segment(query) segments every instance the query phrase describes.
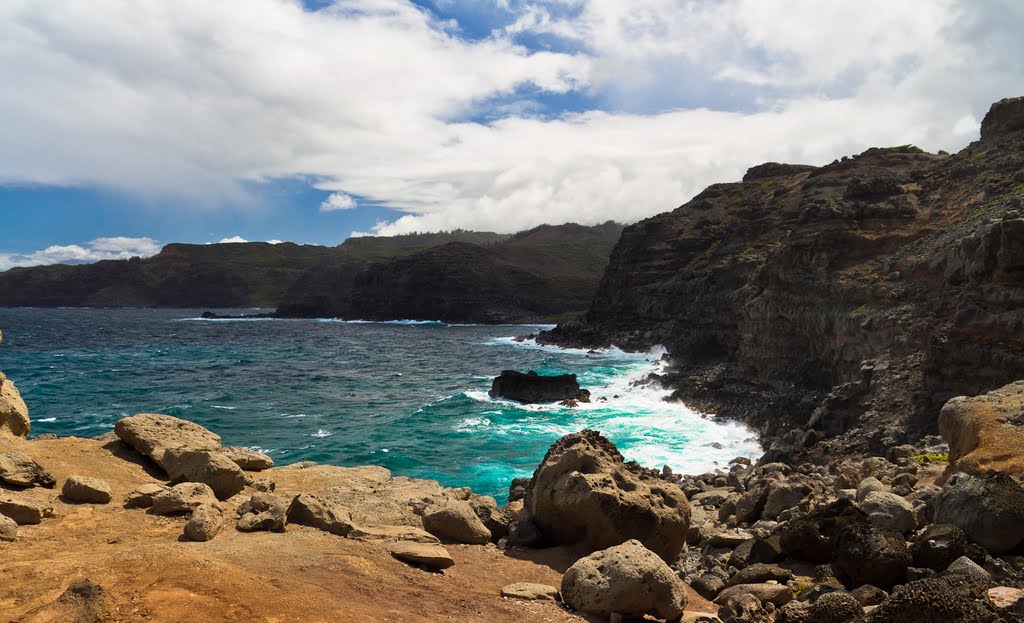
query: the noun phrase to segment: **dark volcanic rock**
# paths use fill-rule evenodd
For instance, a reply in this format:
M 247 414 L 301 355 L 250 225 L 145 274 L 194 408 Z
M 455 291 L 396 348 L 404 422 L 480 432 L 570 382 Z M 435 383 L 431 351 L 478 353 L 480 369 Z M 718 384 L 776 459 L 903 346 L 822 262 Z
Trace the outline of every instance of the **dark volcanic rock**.
M 805 516 L 796 518 L 788 522 L 782 529 L 780 543 L 783 552 L 788 556 L 801 560 L 823 563 L 832 559 L 835 540 L 839 533 L 848 525 L 856 523 L 867 524 L 867 517 L 850 500 L 838 500 Z
M 575 374 L 569 374 L 553 376 L 539 375 L 532 370 L 525 374 L 514 370 L 506 370 L 493 380 L 489 395 L 495 398 L 504 398 L 525 403 L 543 403 L 558 402 L 564 400 L 573 400 L 589 402 L 590 391 L 580 388 Z
M 983 124 L 983 138 L 952 156 L 925 153 L 911 146 L 872 149 L 816 169 L 766 177 L 772 168 L 752 171 L 742 183 L 711 185 L 685 205 L 625 228 L 587 315 L 540 334 L 537 341 L 582 347 L 615 345 L 640 351 L 664 344 L 675 366 L 660 379 L 692 407 L 747 421 L 771 439 L 799 427 L 821 436 L 791 453 L 815 455 L 878 453 L 936 432 L 938 409 L 952 396 L 978 394 L 1024 377 L 1024 220 L 1020 216 L 1024 164 L 1023 99 L 997 102 Z
M 833 552 L 832 567 L 837 577 L 849 588 L 854 588 L 868 584 L 884 589 L 889 589 L 906 581 L 908 568 L 912 563 L 912 557 L 901 534 L 893 530 L 865 524 L 853 523 L 845 527 L 837 536 Z
M 868 623 L 994 623 L 1001 620 L 985 593 L 987 586 L 976 582 L 965 576 L 949 576 L 945 577 L 928 578 L 897 587 L 889 598 L 870 613 L 866 619 Z

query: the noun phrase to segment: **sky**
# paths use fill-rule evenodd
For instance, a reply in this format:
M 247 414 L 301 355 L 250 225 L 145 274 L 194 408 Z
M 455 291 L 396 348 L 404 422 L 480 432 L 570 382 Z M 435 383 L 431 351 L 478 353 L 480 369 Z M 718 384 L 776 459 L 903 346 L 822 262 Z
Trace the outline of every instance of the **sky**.
M 168 242 L 273 241 L 336 245 L 350 236 L 464 229 L 513 232 L 545 223 L 630 223 L 679 206 L 710 183 L 738 180 L 749 166 L 768 161 L 824 164 L 873 146 L 915 144 L 930 151 L 959 149 L 977 138 L 979 123 L 992 101 L 1024 93 L 1024 3 L 1014 0 L 936 0 L 828 2 L 817 0 L 229 0 L 3 0 L 0 11 L 0 267 L 153 255 Z

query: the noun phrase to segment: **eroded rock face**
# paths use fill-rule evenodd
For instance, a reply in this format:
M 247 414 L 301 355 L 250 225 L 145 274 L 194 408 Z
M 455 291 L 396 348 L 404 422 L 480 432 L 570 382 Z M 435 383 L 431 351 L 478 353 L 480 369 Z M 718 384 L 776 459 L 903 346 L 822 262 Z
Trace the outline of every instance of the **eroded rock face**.
M 0 454 L 0 481 L 15 487 L 28 487 L 39 486 L 52 489 L 56 483 L 55 478 L 43 467 L 25 453 L 15 450 L 10 450 Z
M 593 615 L 607 617 L 615 613 L 625 616 L 651 615 L 661 619 L 676 620 L 683 614 L 687 599 L 683 585 L 664 561 L 636 540 L 630 540 L 623 544 L 600 551 L 579 560 L 565 572 L 561 587 L 562 598 L 566 604 L 575 610 Z
M 195 509 L 184 527 L 184 537 L 191 541 L 204 542 L 213 539 L 220 531 L 224 522 L 222 512 L 217 508 L 208 504 L 202 504 Z
M 684 547 L 690 522 L 690 508 L 686 497 L 676 484 L 663 481 L 634 464 L 625 464 L 623 458 L 612 443 L 595 431 L 586 430 L 565 436 L 552 446 L 535 472 L 527 494 L 525 508 L 545 539 L 555 543 L 575 543 L 583 541 L 595 549 L 607 548 L 634 538 L 667 561 L 674 562 Z
M 195 451 L 204 450 L 220 450 L 222 441 L 218 435 L 199 425 L 176 417 L 160 414 L 139 414 L 118 420 L 113 431 L 123 441 L 151 459 L 166 471 L 165 454 L 169 449 L 182 448 Z
M 955 621 L 959 623 L 993 623 L 999 620 L 994 608 L 986 597 L 986 585 L 977 583 L 964 576 L 950 576 L 925 579 L 896 587 L 889 598 L 870 613 L 866 619 L 867 623 L 949 623 Z
M 285 496 L 276 495 L 265 493 L 258 493 L 238 507 L 239 520 L 236 529 L 245 532 L 262 531 L 285 532 L 287 527 L 288 513 L 292 499 Z
M 951 476 L 936 501 L 934 513 L 936 523 L 952 524 L 963 530 L 968 539 L 984 547 L 994 555 L 1006 553 L 1024 542 L 1024 487 L 1008 475 L 998 472 L 976 475 L 961 472 Z
M 580 388 L 575 374 L 555 375 L 539 375 L 532 370 L 525 374 L 514 370 L 506 370 L 493 380 L 489 395 L 493 398 L 504 398 L 524 403 L 547 403 L 574 400 L 589 403 L 590 391 Z
M 1024 130 L 1024 97 L 1016 97 L 1014 98 L 1005 98 L 992 104 L 982 122 L 980 132 L 983 141 L 990 140 L 999 136 L 1019 131 Z
M 996 470 L 1019 475 L 1024 469 L 1024 381 L 1018 381 L 981 395 L 971 397 L 960 396 L 950 399 L 943 407 L 939 416 L 939 432 L 949 445 L 950 474 L 959 471 L 972 472 Z
M 27 406 L 13 382 L 0 373 L 0 437 L 26 437 L 30 430 L 30 420 Z
M 19 525 L 31 525 L 41 523 L 42 519 L 53 515 L 53 508 L 47 504 L 14 496 L 0 494 L 0 514 L 10 518 Z
M 300 494 L 292 501 L 287 513 L 289 522 L 312 527 L 341 536 L 347 536 L 354 528 L 351 512 L 341 505 L 326 499 L 311 494 Z

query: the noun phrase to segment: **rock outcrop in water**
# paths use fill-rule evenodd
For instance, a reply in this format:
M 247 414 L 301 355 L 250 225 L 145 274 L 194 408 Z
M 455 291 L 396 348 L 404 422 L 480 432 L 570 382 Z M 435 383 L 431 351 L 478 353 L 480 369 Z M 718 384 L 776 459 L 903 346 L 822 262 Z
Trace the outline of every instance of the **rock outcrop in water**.
M 493 398 L 503 398 L 524 403 L 548 403 L 564 401 L 573 401 L 590 402 L 590 391 L 581 389 L 575 374 L 553 375 L 539 375 L 532 370 L 527 373 L 510 370 L 506 370 L 493 380 L 489 395 Z
M 775 457 L 813 449 L 816 454 L 878 452 L 937 432 L 938 410 L 951 396 L 979 394 L 1024 377 L 1024 143 L 1024 98 L 996 102 L 982 123 L 982 137 L 955 155 L 929 154 L 910 146 L 872 150 L 819 167 L 754 166 L 742 183 L 712 185 L 680 208 L 625 228 L 587 315 L 540 335 L 540 342 L 589 347 L 611 344 L 642 351 L 660 343 L 669 349 L 676 370 L 664 379 L 687 403 L 749 422 L 762 432 Z M 841 438 L 815 446 L 821 438 Z
M 13 382 L 6 378 L 4 374 L 0 371 L 0 437 L 26 437 L 30 430 L 30 420 L 27 406 Z M 2 332 L 0 332 L 0 343 L 2 343 Z

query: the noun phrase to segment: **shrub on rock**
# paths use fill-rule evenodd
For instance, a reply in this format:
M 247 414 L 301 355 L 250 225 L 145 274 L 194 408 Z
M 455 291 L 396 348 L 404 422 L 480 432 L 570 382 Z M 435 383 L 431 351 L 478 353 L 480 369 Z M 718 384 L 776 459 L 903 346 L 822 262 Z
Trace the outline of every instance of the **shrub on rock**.
M 630 540 L 625 543 L 592 554 L 577 561 L 564 574 L 561 587 L 562 598 L 566 604 L 575 610 L 597 616 L 609 617 L 613 614 L 637 617 L 648 615 L 667 620 L 675 620 L 682 616 L 687 600 L 686 592 L 680 581 L 664 561 L 637 540 Z
M 690 522 L 690 507 L 685 495 L 676 484 L 665 481 L 634 463 L 626 464 L 614 445 L 596 431 L 586 430 L 563 437 L 551 446 L 534 475 L 527 493 L 525 508 L 546 540 L 556 543 L 585 542 L 594 549 L 606 548 L 635 538 L 667 561 L 674 562 L 684 547 Z

